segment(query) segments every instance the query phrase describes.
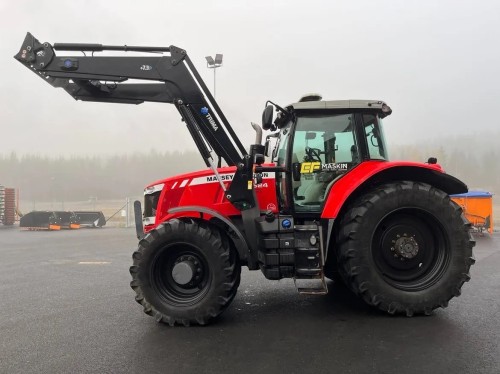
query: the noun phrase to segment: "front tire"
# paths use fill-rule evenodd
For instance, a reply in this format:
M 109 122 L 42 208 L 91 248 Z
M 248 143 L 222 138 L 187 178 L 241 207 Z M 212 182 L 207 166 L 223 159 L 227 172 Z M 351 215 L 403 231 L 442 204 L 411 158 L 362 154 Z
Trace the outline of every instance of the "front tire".
M 156 320 L 170 325 L 181 324 L 188 326 L 192 324 L 204 325 L 220 315 L 229 305 L 234 298 L 240 281 L 241 270 L 235 250 L 231 249 L 228 239 L 218 229 L 203 222 L 175 219 L 163 223 L 146 235 L 139 243 L 138 249 L 133 255 L 133 265 L 129 268 L 133 279 L 130 285 L 136 293 L 136 301 L 142 305 L 146 314 L 153 316 Z
M 462 285 L 470 279 L 469 268 L 474 262 L 472 251 L 474 243 L 469 231 L 470 225 L 463 215 L 460 207 L 451 201 L 447 194 L 427 184 L 408 181 L 386 184 L 363 196 L 351 206 L 343 217 L 337 234 L 339 271 L 346 285 L 367 303 L 391 314 L 404 313 L 408 316 L 422 313 L 431 314 L 434 309 L 447 306 L 450 299 L 460 295 Z

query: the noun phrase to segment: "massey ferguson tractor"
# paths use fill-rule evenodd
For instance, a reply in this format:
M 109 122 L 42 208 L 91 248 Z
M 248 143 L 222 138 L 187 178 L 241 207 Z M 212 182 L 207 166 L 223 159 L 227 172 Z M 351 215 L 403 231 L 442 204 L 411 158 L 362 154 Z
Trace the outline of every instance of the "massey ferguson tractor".
M 114 103 L 139 104 L 148 101 L 174 104 L 207 166 L 205 170 L 172 177 L 150 184 L 144 191 L 144 210 L 138 201 L 135 206 L 138 248 L 133 254 L 131 286 L 145 313 L 159 321 L 172 325 L 207 324 L 222 313 L 235 297 L 240 281 L 241 266 L 260 271 L 269 279 L 293 278 L 301 294 L 327 294 L 325 277 L 341 280 L 369 305 L 391 314 L 431 314 L 434 309 L 447 306 L 450 299 L 461 294 L 462 285 L 470 279 L 469 270 L 474 261 L 472 250 L 474 244 L 461 208 L 450 200 L 449 194 L 467 193 L 467 185 L 447 174 L 432 158 L 426 163 L 389 161 L 381 122 L 393 112 L 385 102 L 377 100 L 323 100 L 317 95 L 309 95 L 286 107 L 267 101 L 262 117 L 262 127 L 253 124 L 258 139 L 246 151 L 184 49 L 174 47 L 109 46 L 98 44 L 41 43 L 28 32 L 16 59 L 52 86 L 62 88 L 77 100 Z M 269 131 L 262 145 L 262 130 Z M 54 51 L 63 51 L 65 55 L 57 56 Z

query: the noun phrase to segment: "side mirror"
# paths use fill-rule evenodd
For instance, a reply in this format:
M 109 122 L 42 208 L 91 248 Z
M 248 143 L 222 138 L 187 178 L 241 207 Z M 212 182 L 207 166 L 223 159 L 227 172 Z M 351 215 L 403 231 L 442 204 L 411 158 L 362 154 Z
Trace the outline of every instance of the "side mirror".
M 262 126 L 263 130 L 267 130 L 266 131 L 271 129 L 273 125 L 272 120 L 273 122 L 274 108 L 272 105 L 267 105 L 263 112 L 262 117 Z
M 271 157 L 270 151 L 271 149 L 271 144 L 270 139 L 273 138 L 278 138 L 280 134 L 281 133 L 274 133 L 266 136 L 265 145 L 265 149 L 264 153 L 266 157 Z M 274 157 L 274 154 L 273 155 Z

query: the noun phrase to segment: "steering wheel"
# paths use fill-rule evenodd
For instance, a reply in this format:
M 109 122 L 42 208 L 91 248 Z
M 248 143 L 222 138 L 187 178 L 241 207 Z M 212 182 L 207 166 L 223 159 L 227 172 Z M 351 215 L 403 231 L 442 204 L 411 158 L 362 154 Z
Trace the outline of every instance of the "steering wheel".
M 305 152 L 307 156 L 308 161 L 315 161 L 322 162 L 320 155 L 323 153 L 320 149 L 307 147 L 305 148 Z

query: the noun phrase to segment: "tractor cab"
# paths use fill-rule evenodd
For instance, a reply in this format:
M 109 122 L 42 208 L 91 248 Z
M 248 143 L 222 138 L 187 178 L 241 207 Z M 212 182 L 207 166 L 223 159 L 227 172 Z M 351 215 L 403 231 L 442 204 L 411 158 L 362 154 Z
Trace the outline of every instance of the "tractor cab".
M 324 203 L 333 184 L 364 161 L 373 160 L 384 161 L 388 158 L 382 127 L 382 119 L 391 113 L 391 109 L 383 101 L 353 100 L 321 101 L 321 96 L 309 96 L 283 109 L 277 106 L 279 113 L 273 124 L 269 124 L 271 109 L 266 109 L 263 118 L 263 127 L 279 130 L 277 141 L 272 154 L 272 160 L 285 171 L 276 173 L 278 194 L 281 211 L 288 213 L 321 213 Z

